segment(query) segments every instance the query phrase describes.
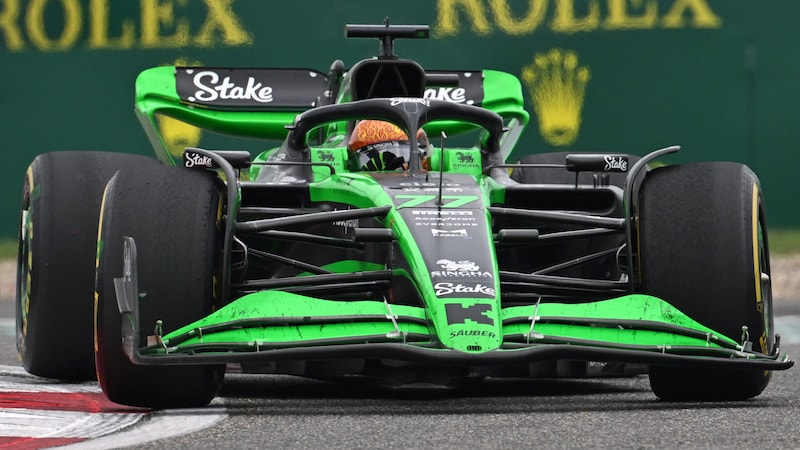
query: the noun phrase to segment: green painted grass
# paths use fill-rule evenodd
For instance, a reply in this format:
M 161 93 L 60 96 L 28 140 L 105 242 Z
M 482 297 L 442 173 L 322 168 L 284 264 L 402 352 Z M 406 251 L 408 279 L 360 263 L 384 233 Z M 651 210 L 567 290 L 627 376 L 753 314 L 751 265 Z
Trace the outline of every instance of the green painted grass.
M 18 245 L 16 239 L 0 239 L 0 260 L 12 259 L 16 259 Z
M 768 236 L 771 255 L 800 254 L 800 229 L 777 228 L 768 230 Z

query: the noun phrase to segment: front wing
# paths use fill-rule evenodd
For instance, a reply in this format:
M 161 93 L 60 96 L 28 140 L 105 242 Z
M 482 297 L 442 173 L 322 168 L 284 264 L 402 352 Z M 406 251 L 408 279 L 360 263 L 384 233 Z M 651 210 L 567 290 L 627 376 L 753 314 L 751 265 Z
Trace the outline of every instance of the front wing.
M 772 355 L 758 353 L 696 322 L 661 299 L 649 295 L 631 294 L 607 300 L 577 304 L 548 303 L 532 306 L 510 306 L 502 309 L 502 345 L 495 350 L 470 352 L 444 348 L 431 327 L 424 308 L 373 301 L 331 301 L 275 290 L 262 291 L 244 296 L 208 316 L 165 335 L 159 332 L 163 324 L 154 324 L 154 334 L 146 346 L 141 346 L 135 244 L 128 237 L 124 276 L 115 280 L 119 308 L 122 315 L 123 349 L 132 362 L 143 365 L 167 365 L 270 362 L 351 358 L 396 360 L 425 365 L 468 367 L 528 363 L 552 360 L 576 360 L 704 367 L 780 370 L 791 368 L 794 362 L 780 352 L 778 335 Z

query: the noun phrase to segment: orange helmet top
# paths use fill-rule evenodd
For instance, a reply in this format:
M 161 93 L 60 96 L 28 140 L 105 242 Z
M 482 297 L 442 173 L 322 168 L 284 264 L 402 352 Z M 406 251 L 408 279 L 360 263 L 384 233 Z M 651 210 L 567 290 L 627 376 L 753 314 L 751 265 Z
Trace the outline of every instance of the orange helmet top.
M 378 120 L 362 120 L 357 123 L 350 137 L 348 144 L 348 149 L 352 151 L 357 151 L 367 146 L 381 143 L 397 141 L 408 141 L 408 136 L 404 131 L 392 123 Z
M 361 120 L 355 125 L 348 142 L 348 150 L 357 155 L 362 170 L 372 171 L 377 170 L 384 170 L 407 169 L 411 154 L 408 136 L 402 129 L 392 123 L 379 120 Z M 417 133 L 417 141 L 419 149 L 425 149 L 429 145 L 426 133 L 421 127 Z

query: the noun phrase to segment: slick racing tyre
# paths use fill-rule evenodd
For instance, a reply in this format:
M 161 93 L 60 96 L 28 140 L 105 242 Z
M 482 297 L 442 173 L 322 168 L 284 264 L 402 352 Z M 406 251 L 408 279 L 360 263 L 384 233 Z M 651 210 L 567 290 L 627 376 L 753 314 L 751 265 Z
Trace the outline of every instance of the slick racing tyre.
M 23 187 L 17 269 L 16 318 L 17 350 L 23 366 L 30 373 L 45 377 L 67 380 L 89 380 L 95 378 L 92 329 L 97 227 L 102 193 L 107 182 L 119 168 L 132 165 L 151 158 L 130 154 L 97 152 L 57 152 L 38 155 L 28 167 Z
M 646 176 L 639 197 L 641 287 L 643 292 L 663 299 L 700 323 L 738 342 L 746 340 L 752 344 L 752 349 L 768 355 L 774 348 L 774 333 L 766 216 L 763 197 L 758 179 L 746 165 L 718 162 L 671 166 L 655 169 Z M 713 370 L 692 368 L 655 366 L 650 368 L 650 381 L 653 391 L 661 400 L 741 400 L 759 395 L 769 383 L 770 373 L 762 370 Z
M 157 366 L 133 364 L 122 349 L 121 322 L 113 280 L 123 276 L 124 237 L 134 238 L 138 256 L 137 272 L 140 297 L 139 317 L 141 345 L 145 345 L 147 335 L 152 335 L 157 320 L 162 321 L 165 334 L 208 315 L 218 306 L 214 280 L 217 269 L 219 246 L 218 215 L 220 211 L 220 195 L 214 174 L 167 166 L 155 162 L 121 170 L 109 182 L 104 196 L 98 244 L 95 343 L 98 381 L 110 401 L 126 405 L 156 408 L 194 407 L 208 404 L 218 392 L 224 376 L 224 365 Z

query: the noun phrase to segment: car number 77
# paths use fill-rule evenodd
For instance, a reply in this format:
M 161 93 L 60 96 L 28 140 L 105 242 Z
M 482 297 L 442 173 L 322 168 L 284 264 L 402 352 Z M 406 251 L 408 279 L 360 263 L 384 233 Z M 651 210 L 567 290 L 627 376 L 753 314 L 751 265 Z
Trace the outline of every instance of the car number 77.
M 410 207 L 425 206 L 433 207 L 440 206 L 443 208 L 458 208 L 478 200 L 478 196 L 470 195 L 442 195 L 442 205 L 436 205 L 436 201 L 437 195 L 429 194 L 431 195 L 397 195 L 393 197 L 396 199 L 409 199 L 397 205 L 398 209 Z

